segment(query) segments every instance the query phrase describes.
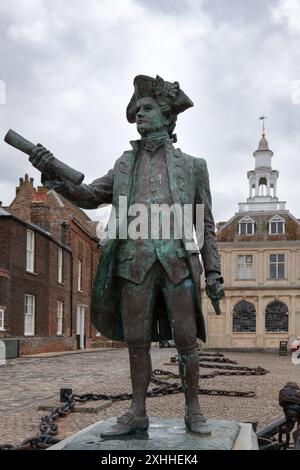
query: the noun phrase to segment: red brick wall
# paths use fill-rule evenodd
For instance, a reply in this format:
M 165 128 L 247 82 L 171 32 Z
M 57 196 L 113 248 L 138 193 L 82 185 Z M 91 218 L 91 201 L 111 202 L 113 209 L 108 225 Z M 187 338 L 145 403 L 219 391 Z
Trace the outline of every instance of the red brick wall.
M 88 347 L 90 344 L 90 338 L 95 339 L 96 331 L 91 322 L 90 303 L 94 277 L 96 272 L 96 268 L 98 264 L 100 253 L 98 246 L 98 242 L 90 237 L 76 222 L 71 221 L 70 228 L 70 235 L 73 258 L 73 329 L 72 333 L 76 336 L 77 308 L 77 304 L 83 304 L 88 306 L 85 309 L 85 332 Z M 82 263 L 82 292 L 78 292 L 77 280 L 78 270 L 78 259 L 81 259 Z
M 6 329 L 8 325 L 7 322 L 8 322 L 7 309 L 9 301 L 10 277 L 10 237 L 11 219 L 7 217 L 0 217 L 0 308 L 4 309 L 5 313 L 4 316 L 4 326 Z M 0 331 L 0 338 L 6 336 L 6 331 Z
M 14 255 L 11 260 L 12 265 L 11 272 L 11 283 L 9 309 L 10 309 L 9 316 L 10 335 L 17 336 L 24 334 L 24 302 L 25 294 L 35 295 L 36 301 L 35 330 L 35 334 L 40 335 L 48 335 L 49 331 L 48 324 L 49 320 L 48 301 L 49 291 L 48 282 L 49 280 L 48 271 L 50 240 L 42 234 L 35 232 L 35 264 L 34 273 L 30 273 L 26 272 L 26 247 L 27 227 L 22 224 L 15 221 L 11 239 L 11 245 L 13 248 Z
M 75 338 L 69 337 L 34 337 L 29 338 L 24 338 L 20 339 L 20 356 L 50 352 L 68 351 L 76 349 L 76 343 Z
M 70 335 L 71 301 L 71 271 L 71 255 L 67 250 L 63 250 L 64 269 L 63 276 L 64 284 L 58 284 L 58 244 L 42 233 L 35 231 L 35 273 L 26 273 L 26 252 L 27 226 L 13 219 L 0 218 L 1 235 L 1 249 L 5 240 L 5 251 L 1 250 L 0 273 L 0 305 L 7 306 L 5 317 L 6 336 L 11 336 L 15 337 L 24 335 L 24 304 L 25 294 L 30 294 L 36 296 L 35 335 L 40 336 L 56 335 L 57 329 L 57 300 L 64 301 L 65 313 L 63 334 Z M 2 265 L 6 269 L 10 266 L 10 278 L 1 274 Z M 10 232 L 9 245 L 6 236 Z
M 63 250 L 63 282 L 62 284 L 58 282 L 58 254 L 59 246 L 52 242 L 50 249 L 49 272 L 49 333 L 51 337 L 57 334 L 57 302 L 58 300 L 63 302 L 63 335 L 69 336 L 71 333 L 71 262 L 71 254 L 68 250 Z
M 11 223 L 11 219 L 12 218 L 4 216 L 6 217 L 0 217 L 0 269 L 10 271 L 10 237 Z
M 46 337 L 56 337 L 57 329 L 57 300 L 62 301 L 64 306 L 63 331 L 63 336 L 73 335 L 76 339 L 77 304 L 86 304 L 85 315 L 85 327 L 86 343 L 88 347 L 96 337 L 96 331 L 90 322 L 90 303 L 93 281 L 96 274 L 100 252 L 98 246 L 98 240 L 91 234 L 91 226 L 87 225 L 88 218 L 84 213 L 68 202 L 51 192 L 46 195 L 46 189 L 41 187 L 36 191 L 33 185 L 33 179 L 25 175 L 25 179 L 20 178 L 20 185 L 16 189 L 17 194 L 9 209 L 16 216 L 25 221 L 39 226 L 50 233 L 58 241 L 70 246 L 72 253 L 67 250 L 63 249 L 63 284 L 58 283 L 58 245 L 46 235 L 35 230 L 35 245 L 36 249 L 35 274 L 26 273 L 26 226 L 15 220 L 0 222 L 0 305 L 5 302 L 7 306 L 6 320 L 8 319 L 6 336 L 24 336 L 24 298 L 26 293 L 36 296 L 36 306 L 35 335 L 40 338 L 40 342 L 45 341 L 45 348 L 49 348 Z M 77 269 L 79 256 L 82 261 L 82 292 L 77 291 Z M 26 337 L 26 351 L 30 352 L 30 344 L 34 349 L 35 339 Z M 11 278 L 1 277 L 1 268 L 12 272 Z M 63 339 L 57 338 L 57 344 L 63 344 Z M 53 338 L 48 344 L 56 344 Z M 8 255 L 11 249 L 12 255 Z
M 45 204 L 42 202 L 32 202 L 30 206 L 30 213 L 31 223 L 32 223 L 39 226 L 40 227 L 44 230 L 48 232 L 50 231 L 50 207 Z

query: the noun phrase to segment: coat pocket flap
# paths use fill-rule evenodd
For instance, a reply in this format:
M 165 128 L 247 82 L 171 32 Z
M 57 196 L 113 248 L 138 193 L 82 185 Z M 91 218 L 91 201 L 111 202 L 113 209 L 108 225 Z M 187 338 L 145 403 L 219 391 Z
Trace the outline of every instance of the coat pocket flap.
M 134 251 L 130 250 L 122 249 L 123 250 L 119 250 L 118 255 L 117 254 L 119 260 L 122 261 L 132 259 L 134 258 Z
M 186 258 L 187 256 L 185 250 L 182 248 L 178 248 L 176 251 L 178 257 L 181 258 Z

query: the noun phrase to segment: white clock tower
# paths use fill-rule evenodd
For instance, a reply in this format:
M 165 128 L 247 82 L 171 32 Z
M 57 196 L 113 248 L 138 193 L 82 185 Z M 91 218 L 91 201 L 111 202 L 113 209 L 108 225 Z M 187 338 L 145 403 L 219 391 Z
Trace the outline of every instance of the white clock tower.
M 253 154 L 255 161 L 255 170 L 248 171 L 247 175 L 249 182 L 249 196 L 246 203 L 239 203 L 239 212 L 268 211 L 285 210 L 285 201 L 279 201 L 277 194 L 277 183 L 279 172 L 272 169 L 272 161 L 273 153 L 269 148 L 268 142 L 265 136 L 265 130 L 263 125 L 263 131 L 262 136 L 259 142 L 258 149 Z

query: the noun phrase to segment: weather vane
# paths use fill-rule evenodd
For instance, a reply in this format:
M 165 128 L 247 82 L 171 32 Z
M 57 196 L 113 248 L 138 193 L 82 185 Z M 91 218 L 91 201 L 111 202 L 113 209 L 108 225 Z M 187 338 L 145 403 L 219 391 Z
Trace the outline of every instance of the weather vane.
M 262 134 L 264 137 L 265 135 L 265 119 L 268 119 L 266 118 L 268 117 L 263 115 L 259 117 L 260 118 L 258 119 L 263 121 Z

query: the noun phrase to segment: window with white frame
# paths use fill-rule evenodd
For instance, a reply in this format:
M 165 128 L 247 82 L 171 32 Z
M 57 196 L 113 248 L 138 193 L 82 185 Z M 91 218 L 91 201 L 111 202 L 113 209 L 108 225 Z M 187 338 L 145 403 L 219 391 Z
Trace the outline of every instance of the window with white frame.
M 24 323 L 24 335 L 26 336 L 30 335 L 34 335 L 35 325 L 35 304 L 36 304 L 34 295 L 26 294 L 25 295 L 25 302 Z
M 283 254 L 274 254 L 270 255 L 270 278 L 273 279 L 283 279 L 285 276 L 285 255 Z
M 33 273 L 34 271 L 34 265 L 35 245 L 35 235 L 33 230 L 27 229 L 27 236 L 26 255 L 26 270 Z
M 57 335 L 62 335 L 63 333 L 63 302 L 61 301 L 57 301 Z
M 59 247 L 58 250 L 58 281 L 59 283 L 63 283 L 63 252 L 62 248 Z
M 78 291 L 80 291 L 81 293 L 82 289 L 82 262 L 79 258 L 78 261 L 78 278 L 77 276 L 78 285 L 77 283 Z
M 239 234 L 242 235 L 253 235 L 255 232 L 255 224 L 254 220 L 250 217 L 249 216 L 245 216 L 240 220 L 238 224 L 239 228 Z
M 285 221 L 282 217 L 278 216 L 273 216 L 269 221 L 269 234 L 271 235 L 284 234 L 285 232 Z
M 0 309 L 0 331 L 4 331 L 5 327 L 4 329 L 4 309 Z
M 237 262 L 237 279 L 253 279 L 253 255 L 238 255 Z

